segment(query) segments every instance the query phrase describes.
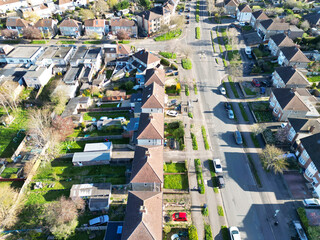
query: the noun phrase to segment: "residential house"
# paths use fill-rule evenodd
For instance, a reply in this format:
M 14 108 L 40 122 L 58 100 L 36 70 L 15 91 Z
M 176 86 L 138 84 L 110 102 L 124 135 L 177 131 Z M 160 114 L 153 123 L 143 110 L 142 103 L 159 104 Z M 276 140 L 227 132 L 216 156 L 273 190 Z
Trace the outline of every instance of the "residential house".
M 41 3 L 41 4 L 34 6 L 33 5 L 31 10 L 36 13 L 36 14 L 42 18 L 49 18 L 51 17 L 53 12 L 55 11 L 54 4 L 50 5 L 49 5 L 46 3 Z
M 162 207 L 163 199 L 162 192 L 140 191 L 130 191 L 128 195 L 125 218 L 123 227 L 122 232 L 122 236 L 121 240 L 134 240 L 138 239 L 151 240 L 162 240 L 163 206 Z
M 306 89 L 301 89 L 279 88 L 273 88 L 270 97 L 269 101 L 273 116 L 279 121 L 285 121 L 289 118 L 315 118 L 320 116 L 318 112 L 314 106 L 317 101 Z
M 147 69 L 154 68 L 158 66 L 160 66 L 160 58 L 159 58 L 150 52 L 145 50 L 141 50 L 132 55 L 133 59 L 132 65 L 136 68 L 137 68 L 139 72 L 143 72 Z
M 302 9 L 297 7 L 295 7 L 292 9 L 293 13 L 298 14 L 302 12 Z
M 303 17 L 304 19 L 308 21 L 311 27 L 318 28 L 319 30 L 320 26 L 320 12 L 315 12 L 317 13 L 311 13 L 304 16 Z
M 146 34 L 151 34 L 159 31 L 161 27 L 161 26 L 170 24 L 171 13 L 173 13 L 167 8 L 163 6 L 158 6 L 144 12 L 140 12 L 137 16 L 136 15 L 137 19 L 138 26 L 144 30 Z
M 276 88 L 305 88 L 309 86 L 310 84 L 306 77 L 299 71 L 294 68 L 290 66 L 286 66 L 288 67 L 279 67 L 275 68 L 275 70 L 272 75 L 272 79 L 273 85 Z
M 259 10 L 254 12 L 253 12 L 251 16 L 250 23 L 253 28 L 256 29 L 257 26 L 260 21 L 264 20 L 268 20 L 269 18 L 264 12 L 263 10 Z
M 79 80 L 82 76 L 84 71 L 84 67 L 83 66 L 79 67 L 81 66 L 77 67 L 70 67 L 66 73 L 63 78 L 63 82 L 68 85 L 79 85 Z
M 15 48 L 11 45 L 7 45 L 9 44 L 2 45 L 1 43 L 0 48 L 0 63 L 6 63 L 6 56 Z
M 102 100 L 103 102 L 120 101 L 130 99 L 131 95 L 127 95 L 125 90 L 114 90 L 116 91 L 111 90 L 107 90 L 106 93 L 106 97 L 103 97 Z
M 138 31 L 135 21 L 121 18 L 114 18 L 109 21 L 109 31 L 114 35 L 115 35 L 119 32 L 117 31 L 123 30 L 127 32 L 130 37 L 137 37 Z
M 74 67 L 79 66 L 79 65 L 84 63 L 85 56 L 86 56 L 88 49 L 87 47 L 78 47 L 74 52 L 74 53 L 70 60 L 70 65 Z
M 106 20 L 102 19 L 89 19 L 84 21 L 85 34 L 90 36 L 94 36 L 95 33 L 101 37 L 107 32 L 109 31 L 108 29 L 108 25 L 106 25 Z
M 51 66 L 31 66 L 23 77 L 24 80 L 28 88 L 29 87 L 38 89 L 41 87 L 45 86 L 53 75 L 52 69 L 53 71 L 53 64 L 49 65 Z
M 88 2 L 92 2 L 93 1 L 81 0 L 74 0 L 73 2 L 75 7 L 83 7 L 87 6 Z
M 302 38 L 303 36 L 304 31 L 296 26 L 295 25 L 291 25 L 289 26 L 288 37 L 291 38 L 293 40 L 295 40 L 297 38 Z
M 81 35 L 82 27 L 82 23 L 73 19 L 66 19 L 64 20 L 63 20 L 59 27 L 61 34 L 61 35 L 66 36 L 74 37 L 76 38 L 80 36 Z
M 319 161 L 320 157 L 320 133 L 317 133 L 300 139 L 300 143 L 297 148 L 296 154 L 298 158 L 299 164 L 305 169 L 303 175 L 307 181 L 311 182 L 314 189 L 314 194 L 315 192 L 318 197 L 320 196 L 320 173 L 319 175 L 320 163 Z
M 238 5 L 239 7 L 239 2 L 236 0 L 225 0 L 224 3 L 225 13 L 229 15 L 236 16 Z
M 165 103 L 164 105 L 165 99 L 165 97 L 164 88 L 160 86 L 156 83 L 152 83 L 145 88 L 143 92 L 142 99 L 142 104 L 141 109 L 142 107 L 142 113 L 163 113 L 164 111 Z
M 280 48 L 283 47 L 291 47 L 295 46 L 294 42 L 285 34 L 283 33 L 279 33 L 281 34 L 276 34 L 271 36 L 268 43 L 268 47 L 271 52 L 272 55 L 274 56 L 278 56 L 280 51 Z
M 151 145 L 163 145 L 164 135 L 164 114 L 162 113 L 141 113 L 140 117 L 139 126 L 137 134 L 137 144 L 140 145 L 150 146 Z
M 73 0 L 57 0 L 56 4 L 57 8 L 61 13 L 67 10 L 74 10 L 75 8 Z
M 300 143 L 300 139 L 318 133 L 320 133 L 320 123 L 318 119 L 295 118 L 288 118 L 288 122 L 286 126 L 284 127 L 286 128 L 288 133 L 287 138 L 287 140 L 293 144 L 297 141 L 296 145 Z
M 295 46 L 291 46 L 293 47 L 284 47 L 280 48 L 280 52 L 278 57 L 278 61 L 279 65 L 286 66 L 292 66 L 296 68 L 307 68 L 308 65 L 310 61 L 305 55 L 302 51 Z
M 133 158 L 131 175 L 130 182 L 133 191 L 150 191 L 161 192 L 163 185 L 163 146 L 136 146 L 135 151 L 134 158 Z
M 112 142 L 102 142 L 100 143 L 87 143 L 83 152 L 78 152 L 74 153 L 72 160 L 73 165 L 78 166 L 85 166 L 96 165 L 109 164 L 112 156 Z
M 153 69 L 148 69 L 146 70 L 144 86 L 148 86 L 153 83 L 155 83 L 162 87 L 166 86 L 165 85 L 165 73 L 164 69 L 156 68 L 151 68 Z
M 57 20 L 51 19 L 41 19 L 36 22 L 34 26 L 40 30 L 44 37 L 45 36 L 46 38 L 50 37 L 51 38 L 55 36 L 58 33 L 57 22 L 58 24 Z
M 109 209 L 109 205 L 111 201 L 111 187 L 112 187 L 111 183 L 87 183 L 85 184 L 76 184 L 72 185 L 72 187 L 70 191 L 70 197 L 72 200 L 76 200 L 78 198 L 89 199 L 89 204 L 88 202 L 89 210 L 92 211 L 106 211 Z
M 90 97 L 74 97 L 76 98 L 71 98 L 67 105 L 66 106 L 64 111 L 61 115 L 62 119 L 63 118 L 71 117 L 73 120 L 73 122 L 77 124 L 77 123 L 82 122 L 83 118 L 82 119 L 82 114 L 79 114 L 78 109 L 83 108 L 87 108 L 90 106 L 91 102 L 91 101 Z
M 245 4 L 243 4 L 239 6 L 237 10 L 237 20 L 240 22 L 250 22 L 252 15 L 252 11 L 249 5 Z
M 23 34 L 23 32 L 26 28 L 30 26 L 30 22 L 20 18 L 16 17 L 8 17 L 6 21 L 6 25 L 7 29 L 17 31 L 19 35 L 20 34 Z
M 0 0 L 0 13 L 6 13 L 8 11 L 14 11 L 20 9 L 21 7 L 25 7 L 28 6 L 28 2 L 25 0 Z
M 31 65 L 35 64 L 36 60 L 40 57 L 44 50 L 43 47 L 29 46 L 21 46 L 16 48 L 7 55 L 5 59 L 8 64 L 27 64 Z
M 281 33 L 287 33 L 289 29 L 289 23 L 279 21 L 271 20 L 273 19 L 269 19 L 267 20 L 261 20 L 257 25 L 257 32 L 258 34 L 264 41 L 269 40 L 270 36 Z
M 107 65 L 115 65 L 116 63 L 116 61 L 115 60 L 119 58 L 125 58 L 129 56 L 132 53 L 131 48 L 129 45 L 121 44 L 105 44 L 104 47 L 104 52 L 105 56 L 104 59 L 106 64 L 107 62 Z

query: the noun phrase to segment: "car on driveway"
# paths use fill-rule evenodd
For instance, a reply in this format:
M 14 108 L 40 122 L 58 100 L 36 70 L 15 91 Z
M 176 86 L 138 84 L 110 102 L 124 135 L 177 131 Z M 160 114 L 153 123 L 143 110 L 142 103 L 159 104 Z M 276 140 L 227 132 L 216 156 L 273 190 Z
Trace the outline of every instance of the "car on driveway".
M 213 160 L 215 172 L 217 173 L 221 173 L 222 172 L 222 168 L 220 159 L 215 159 Z
M 230 119 L 234 119 L 234 114 L 232 110 L 228 110 L 228 118 Z
M 227 102 L 226 103 L 225 101 L 224 106 L 226 110 L 231 110 L 231 104 Z
M 229 228 L 229 231 L 231 240 L 241 240 L 240 233 L 239 229 L 237 227 L 233 226 Z
M 169 110 L 165 113 L 169 116 L 175 117 L 179 114 L 177 112 L 172 110 Z
M 252 82 L 253 86 L 258 87 L 262 86 L 261 85 L 258 79 L 253 79 Z
M 244 144 L 243 143 L 243 142 L 241 134 L 239 131 L 235 131 L 234 134 L 235 140 L 238 145 Z
M 320 208 L 320 202 L 319 200 L 314 198 L 309 198 L 311 199 L 304 199 L 303 201 L 303 205 L 307 208 Z
M 221 94 L 224 95 L 226 95 L 226 91 L 224 87 L 220 87 L 219 89 Z
M 174 213 L 172 216 L 173 221 L 187 221 L 187 214 L 184 212 L 176 212 L 178 213 Z

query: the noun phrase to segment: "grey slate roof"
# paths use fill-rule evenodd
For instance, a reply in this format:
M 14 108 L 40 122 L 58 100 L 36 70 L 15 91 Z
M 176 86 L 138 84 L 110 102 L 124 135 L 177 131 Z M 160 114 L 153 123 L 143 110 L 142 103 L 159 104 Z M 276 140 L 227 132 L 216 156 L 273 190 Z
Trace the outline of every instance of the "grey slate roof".
M 278 46 L 284 45 L 285 46 L 295 46 L 294 42 L 286 35 L 283 33 L 279 33 L 281 34 L 277 34 L 270 36 L 270 40 L 271 38 L 275 43 Z
M 300 139 L 300 140 L 302 144 L 305 149 L 318 170 L 320 169 L 320 133 L 319 133 Z
M 305 15 L 303 18 L 308 21 L 311 25 L 319 25 L 320 23 L 320 13 L 312 13 Z
M 288 122 L 289 121 L 291 125 L 297 133 L 300 132 L 306 132 L 310 130 L 310 127 L 314 127 L 313 131 L 311 132 L 315 133 L 319 133 L 320 131 L 320 124 L 318 120 L 316 119 L 298 118 L 288 118 Z
M 302 84 L 309 85 L 309 83 L 307 79 L 297 70 L 290 66 L 286 66 L 288 67 L 279 67 L 275 68 L 275 70 L 281 78 L 284 83 L 286 84 L 288 83 L 298 85 L 298 84 Z
M 73 157 L 72 162 L 87 162 L 94 161 L 103 162 L 107 161 L 106 162 L 110 160 L 111 156 L 110 157 L 110 152 L 103 152 L 99 151 L 101 152 L 78 152 L 74 153 Z

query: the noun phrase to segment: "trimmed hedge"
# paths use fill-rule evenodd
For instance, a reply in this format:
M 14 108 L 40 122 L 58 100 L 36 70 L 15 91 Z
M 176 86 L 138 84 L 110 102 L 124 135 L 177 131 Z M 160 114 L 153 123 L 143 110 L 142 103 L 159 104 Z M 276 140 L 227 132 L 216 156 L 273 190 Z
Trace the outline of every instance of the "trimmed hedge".
M 210 149 L 209 144 L 207 138 L 206 130 L 204 126 L 202 126 L 201 129 L 202 133 L 205 146 L 205 149 L 208 150 Z
M 191 132 L 192 144 L 193 146 L 193 150 L 198 150 L 198 146 L 196 136 L 192 133 Z
M 185 86 L 185 95 L 188 96 L 190 95 L 189 88 L 187 84 Z
M 196 227 L 194 225 L 190 225 L 188 230 L 188 234 L 189 240 L 198 240 L 198 236 Z
M 161 57 L 160 63 L 165 66 L 170 66 L 170 61 L 166 59 L 162 58 Z
M 160 51 L 159 54 L 160 55 L 166 58 L 172 59 L 176 59 L 176 54 L 171 52 L 164 52 Z
M 203 177 L 201 163 L 200 159 L 196 159 L 194 160 L 196 172 L 197 178 L 198 187 L 200 188 L 200 194 L 204 194 L 205 193 L 205 189 Z
M 204 229 L 205 227 L 205 239 L 208 240 L 213 240 L 213 238 L 211 228 L 209 224 L 205 224 Z
M 181 60 L 182 66 L 184 69 L 188 70 L 192 69 L 192 63 L 190 59 L 188 58 L 184 59 Z
M 200 33 L 200 27 L 196 27 L 196 39 L 200 39 L 201 38 Z

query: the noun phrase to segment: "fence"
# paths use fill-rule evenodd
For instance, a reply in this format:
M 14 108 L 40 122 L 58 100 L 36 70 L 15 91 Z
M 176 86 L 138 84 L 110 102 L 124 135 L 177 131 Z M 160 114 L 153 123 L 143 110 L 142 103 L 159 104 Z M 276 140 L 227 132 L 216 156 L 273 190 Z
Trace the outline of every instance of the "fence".
M 0 169 L 0 176 L 5 169 L 6 167 L 4 164 Z
M 117 107 L 115 108 L 93 108 L 89 109 L 83 108 L 78 109 L 79 114 L 80 113 L 85 112 L 112 112 L 123 111 L 127 111 L 131 110 L 131 107 L 121 107 L 117 108 Z

